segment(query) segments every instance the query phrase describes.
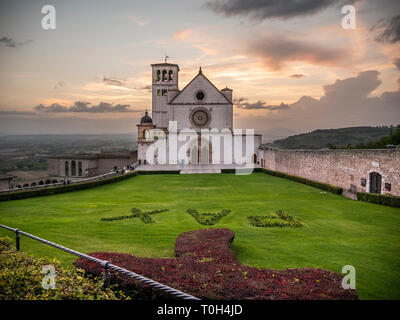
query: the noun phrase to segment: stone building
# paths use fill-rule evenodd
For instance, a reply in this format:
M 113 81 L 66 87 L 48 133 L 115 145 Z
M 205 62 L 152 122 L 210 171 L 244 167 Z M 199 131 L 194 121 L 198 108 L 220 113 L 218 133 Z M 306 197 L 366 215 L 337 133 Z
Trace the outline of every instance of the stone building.
M 13 187 L 12 182 L 14 176 L 7 174 L 0 174 L 0 191 L 8 190 L 12 188 Z
M 204 75 L 200 67 L 198 74 L 181 90 L 179 90 L 178 74 L 180 70 L 178 64 L 164 63 L 152 64 L 152 118 L 149 117 L 147 111 L 138 126 L 138 156 L 139 164 L 160 164 L 175 165 L 183 162 L 187 165 L 209 165 L 211 169 L 214 164 L 233 164 L 227 159 L 234 158 L 235 148 L 241 148 L 243 152 L 248 145 L 250 150 L 249 162 L 257 162 L 257 150 L 261 143 L 261 134 L 256 134 L 250 137 L 247 133 L 235 133 L 233 123 L 233 91 L 227 87 L 221 90 L 217 89 L 213 83 Z M 173 155 L 172 148 L 174 133 L 181 133 L 186 131 L 193 136 L 188 140 L 177 140 L 175 150 L 181 150 L 186 148 L 181 155 L 177 154 Z M 162 158 L 159 149 L 149 156 L 149 152 L 155 142 L 161 146 L 163 142 L 166 148 L 162 151 L 166 154 Z M 227 153 L 224 148 L 225 139 L 239 141 L 241 145 L 232 143 Z M 214 140 L 221 138 L 222 142 L 215 145 Z M 206 129 L 211 133 L 207 136 L 203 133 Z M 175 132 L 171 132 L 171 125 L 174 125 Z M 252 144 L 248 143 L 248 138 L 252 138 Z M 217 151 L 219 154 L 217 163 L 216 158 Z
M 114 170 L 123 168 L 134 164 L 137 160 L 137 151 L 123 150 L 122 151 L 104 152 L 96 154 L 79 154 L 61 155 L 48 158 L 48 174 L 51 176 L 59 177 L 80 178 L 89 177 L 108 173 Z

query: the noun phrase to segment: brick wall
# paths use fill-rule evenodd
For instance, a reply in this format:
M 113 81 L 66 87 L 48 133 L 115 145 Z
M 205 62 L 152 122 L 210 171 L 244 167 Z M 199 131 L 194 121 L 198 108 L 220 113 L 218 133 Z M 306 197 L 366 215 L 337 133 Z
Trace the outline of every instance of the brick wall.
M 400 197 L 400 149 L 376 150 L 329 150 L 319 151 L 266 149 L 260 151 L 259 155 L 265 168 L 290 174 L 334 185 L 341 187 L 345 190 L 350 190 L 351 186 L 355 186 L 356 191 L 369 192 L 370 180 L 370 173 L 375 172 L 379 173 L 382 177 L 381 192 L 383 194 L 389 193 Z M 391 192 L 384 187 L 387 183 L 391 185 Z M 361 179 L 365 179 L 365 186 L 362 186 Z

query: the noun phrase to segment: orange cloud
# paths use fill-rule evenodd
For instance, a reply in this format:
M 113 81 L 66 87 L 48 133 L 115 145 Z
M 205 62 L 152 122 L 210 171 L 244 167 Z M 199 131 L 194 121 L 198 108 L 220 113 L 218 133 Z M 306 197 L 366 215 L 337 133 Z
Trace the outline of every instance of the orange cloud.
M 186 29 L 175 33 L 172 38 L 174 39 L 172 40 L 179 41 L 185 39 L 191 32 L 191 30 L 190 29 Z

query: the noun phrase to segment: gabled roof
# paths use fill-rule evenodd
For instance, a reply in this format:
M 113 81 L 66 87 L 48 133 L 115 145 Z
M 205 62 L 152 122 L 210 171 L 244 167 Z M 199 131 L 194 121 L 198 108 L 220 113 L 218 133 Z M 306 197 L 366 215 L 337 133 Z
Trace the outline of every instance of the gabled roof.
M 174 101 L 184 93 L 186 89 L 190 87 L 193 82 L 199 77 L 203 77 L 211 86 L 216 89 L 227 103 L 228 104 L 232 104 L 232 102 L 217 88 L 216 87 L 203 73 L 200 66 L 199 72 L 183 89 L 179 91 L 179 93 L 168 103 L 170 104 L 174 104 Z

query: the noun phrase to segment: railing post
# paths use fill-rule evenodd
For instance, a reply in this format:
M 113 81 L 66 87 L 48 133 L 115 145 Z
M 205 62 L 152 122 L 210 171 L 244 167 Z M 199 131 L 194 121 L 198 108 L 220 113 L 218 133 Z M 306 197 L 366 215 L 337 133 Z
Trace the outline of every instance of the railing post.
M 20 251 L 20 241 L 19 230 L 17 229 L 15 230 L 16 236 L 16 250 L 19 251 Z
M 104 286 L 105 288 L 109 288 L 110 286 L 110 281 L 109 266 L 108 268 L 109 262 L 107 261 L 106 260 L 104 266 L 103 264 L 104 270 Z

